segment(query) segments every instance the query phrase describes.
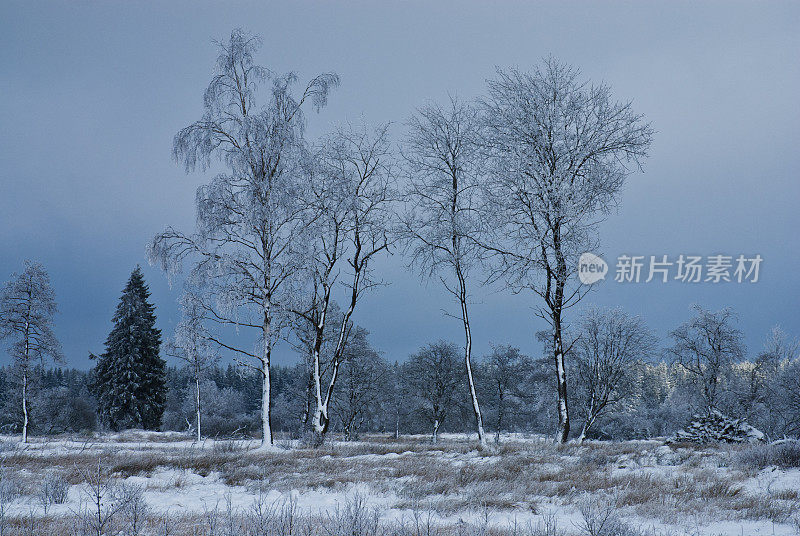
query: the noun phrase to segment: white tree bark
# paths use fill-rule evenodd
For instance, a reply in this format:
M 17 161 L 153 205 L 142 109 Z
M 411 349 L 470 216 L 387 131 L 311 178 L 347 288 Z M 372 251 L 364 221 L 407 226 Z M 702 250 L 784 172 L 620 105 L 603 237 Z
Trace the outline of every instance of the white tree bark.
M 260 450 L 273 450 L 273 435 L 271 427 L 271 388 L 270 365 L 272 344 L 271 337 L 271 320 L 269 307 L 267 307 L 264 316 L 263 334 L 264 340 L 264 354 L 261 364 L 262 385 L 261 402 L 262 437 Z
M 201 432 L 201 404 L 200 393 L 199 370 L 195 377 L 195 394 L 196 416 L 196 438 L 198 443 L 200 442 L 202 437 Z
M 262 429 L 261 450 L 269 450 L 273 445 L 273 440 L 271 426 L 270 412 L 271 408 L 270 401 L 271 392 L 270 373 L 269 368 L 265 366 L 262 372 L 262 395 L 261 399 L 262 409 L 261 415 L 262 425 Z
M 567 385 L 563 351 L 557 351 L 555 357 L 557 374 L 558 410 L 559 419 L 556 439 L 558 443 L 566 443 L 569 435 L 570 428 L 570 424 L 566 390 Z
M 594 422 L 593 418 L 586 420 L 582 426 L 579 436 L 576 441 L 579 445 L 584 442 L 588 431 Z
M 28 378 L 28 364 L 30 361 L 30 315 L 31 311 L 30 292 L 28 294 L 29 299 L 27 312 L 28 316 L 25 321 L 24 363 L 22 365 L 23 369 L 22 390 L 23 429 L 22 432 L 22 443 L 28 443 L 28 428 L 29 420 L 27 402 Z
M 471 362 L 472 340 L 466 298 L 466 288 L 464 279 L 459 270 L 460 294 L 461 310 L 465 333 L 465 364 L 473 411 L 476 421 L 476 426 L 479 442 L 482 447 L 486 447 L 487 443 L 483 423 L 482 416 L 476 391 Z
M 23 374 L 22 400 L 23 420 L 22 443 L 28 443 L 28 425 L 29 421 L 27 403 L 27 391 L 28 381 L 27 370 Z

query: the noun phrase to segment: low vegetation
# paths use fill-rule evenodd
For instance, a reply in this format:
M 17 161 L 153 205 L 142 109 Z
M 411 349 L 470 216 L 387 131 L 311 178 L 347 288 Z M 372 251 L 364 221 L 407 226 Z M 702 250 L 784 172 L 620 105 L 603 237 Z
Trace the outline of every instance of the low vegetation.
M 58 527 L 56 534 L 134 534 L 129 532 L 92 532 L 89 521 L 119 528 L 135 516 L 145 534 L 327 534 L 609 534 L 644 534 L 662 527 L 683 535 L 689 522 L 699 526 L 723 519 L 736 523 L 762 523 L 788 527 L 800 516 L 796 441 L 754 446 L 671 444 L 655 441 L 604 442 L 558 445 L 541 438 L 509 437 L 493 449 L 476 450 L 474 440 L 461 436 L 447 436 L 435 446 L 426 437 L 412 436 L 396 440 L 377 435 L 360 442 L 328 442 L 315 450 L 284 439 L 282 451 L 266 454 L 254 450 L 256 441 L 205 442 L 201 446 L 180 435 L 162 436 L 159 443 L 137 434 L 81 441 L 40 441 L 3 450 L 0 482 L 3 534 L 45 533 L 44 527 Z M 363 531 L 349 532 L 352 523 L 363 523 Z M 199 532 L 187 532 L 189 527 L 201 527 Z

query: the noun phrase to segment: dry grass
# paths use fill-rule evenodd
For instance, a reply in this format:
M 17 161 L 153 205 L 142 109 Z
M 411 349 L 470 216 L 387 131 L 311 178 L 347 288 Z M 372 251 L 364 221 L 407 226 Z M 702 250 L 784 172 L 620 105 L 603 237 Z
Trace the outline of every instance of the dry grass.
M 442 516 L 483 509 L 539 513 L 543 504 L 576 506 L 588 496 L 606 496 L 618 511 L 672 524 L 691 515 L 696 519 L 748 519 L 784 522 L 800 512 L 800 491 L 781 489 L 755 492 L 745 486 L 755 469 L 731 461 L 746 458 L 747 447 L 699 447 L 694 444 L 664 446 L 658 441 L 592 442 L 582 445 L 559 445 L 537 440 L 513 440 L 486 451 L 476 450 L 474 443 L 464 440 L 448 440 L 433 446 L 425 438 L 393 439 L 374 437 L 358 443 L 329 442 L 319 449 L 295 448 L 268 454 L 252 452 L 244 442 L 227 442 L 199 448 L 167 440 L 152 448 L 117 449 L 101 444 L 83 451 L 49 455 L 7 448 L 2 454 L 3 470 L 25 475 L 36 475 L 55 468 L 76 485 L 100 457 L 114 477 L 149 476 L 158 470 L 176 469 L 204 476 L 217 472 L 226 484 L 264 490 L 275 489 L 283 491 L 315 489 L 345 491 L 357 484 L 366 484 L 377 493 L 396 498 L 395 508 L 430 507 Z M 184 485 L 176 480 L 175 488 Z
M 300 514 L 289 522 L 281 518 L 280 505 L 267 505 L 262 518 L 252 511 L 230 511 L 220 510 L 207 512 L 201 515 L 191 514 L 148 515 L 140 521 L 137 536 L 262 536 L 291 536 L 295 535 L 310 536 L 565 536 L 563 531 L 543 533 L 536 527 L 512 529 L 461 524 L 454 525 L 440 524 L 427 526 L 415 523 L 413 519 L 402 522 L 381 522 L 373 512 L 364 511 L 360 520 L 347 507 L 325 516 L 307 516 Z M 78 516 L 48 516 L 36 517 L 25 516 L 5 520 L 3 536 L 94 536 L 94 531 Z M 122 514 L 119 520 L 104 533 L 126 535 L 130 525 Z

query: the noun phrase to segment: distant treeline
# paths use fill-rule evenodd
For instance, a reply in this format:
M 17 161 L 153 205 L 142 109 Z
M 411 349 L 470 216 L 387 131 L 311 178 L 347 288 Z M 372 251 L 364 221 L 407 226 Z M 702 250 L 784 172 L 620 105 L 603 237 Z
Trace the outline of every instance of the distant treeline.
M 358 371 L 344 369 L 342 393 L 334 401 L 331 423 L 332 431 L 353 439 L 366 432 L 393 434 L 430 433 L 433 417 L 430 397 L 416 390 L 413 361 L 392 365 L 382 358 L 370 362 L 381 368 L 381 382 L 370 384 L 370 377 L 350 375 Z M 487 431 L 553 433 L 553 416 L 556 406 L 548 359 L 532 360 L 511 347 L 500 347 L 475 365 L 476 384 L 484 402 Z M 636 362 L 630 369 L 630 379 L 619 402 L 599 418 L 589 437 L 621 439 L 670 435 L 685 425 L 692 416 L 697 385 L 679 364 Z M 743 417 L 773 438 L 800 435 L 800 363 L 797 359 L 780 364 L 768 374 L 758 360 L 734 364 L 720 385 L 724 400 L 718 405 L 734 416 Z M 30 434 L 91 433 L 102 428 L 97 416 L 97 401 L 89 388 L 92 372 L 68 368 L 36 369 L 31 376 Z M 210 367 L 201 382 L 204 437 L 258 436 L 260 432 L 260 403 L 261 383 L 257 373 L 231 365 Z M 309 399 L 306 367 L 303 363 L 292 366 L 272 366 L 273 404 L 272 422 L 277 438 L 303 438 L 309 428 L 307 412 L 313 401 Z M 185 368 L 166 368 L 167 398 L 161 429 L 183 431 L 193 430 L 195 413 L 193 377 Z M 443 394 L 440 432 L 473 432 L 467 386 L 459 368 L 455 366 L 442 380 L 452 382 L 453 390 Z M 21 428 L 21 411 L 11 367 L 0 368 L 0 428 L 3 433 L 18 433 Z M 570 403 L 580 415 L 586 401 L 580 385 L 574 383 Z M 505 381 L 496 375 L 506 364 L 513 374 Z M 780 391 L 770 394 L 769 385 L 780 385 Z M 351 394 L 346 383 L 359 392 Z

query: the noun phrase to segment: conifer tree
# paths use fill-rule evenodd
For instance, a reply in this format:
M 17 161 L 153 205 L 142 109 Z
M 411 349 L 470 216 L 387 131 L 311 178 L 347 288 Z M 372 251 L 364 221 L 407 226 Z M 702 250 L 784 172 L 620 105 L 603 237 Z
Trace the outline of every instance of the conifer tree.
M 145 281 L 139 266 L 132 272 L 113 317 L 114 325 L 105 343 L 106 351 L 100 356 L 89 356 L 98 361 L 94 370 L 93 389 L 98 400 L 98 411 L 102 419 L 114 430 L 135 427 L 147 429 L 156 429 L 160 426 L 166 399 L 165 361 L 160 357 L 161 331 L 155 328 L 156 318 L 153 305 L 148 301 L 150 293 Z

